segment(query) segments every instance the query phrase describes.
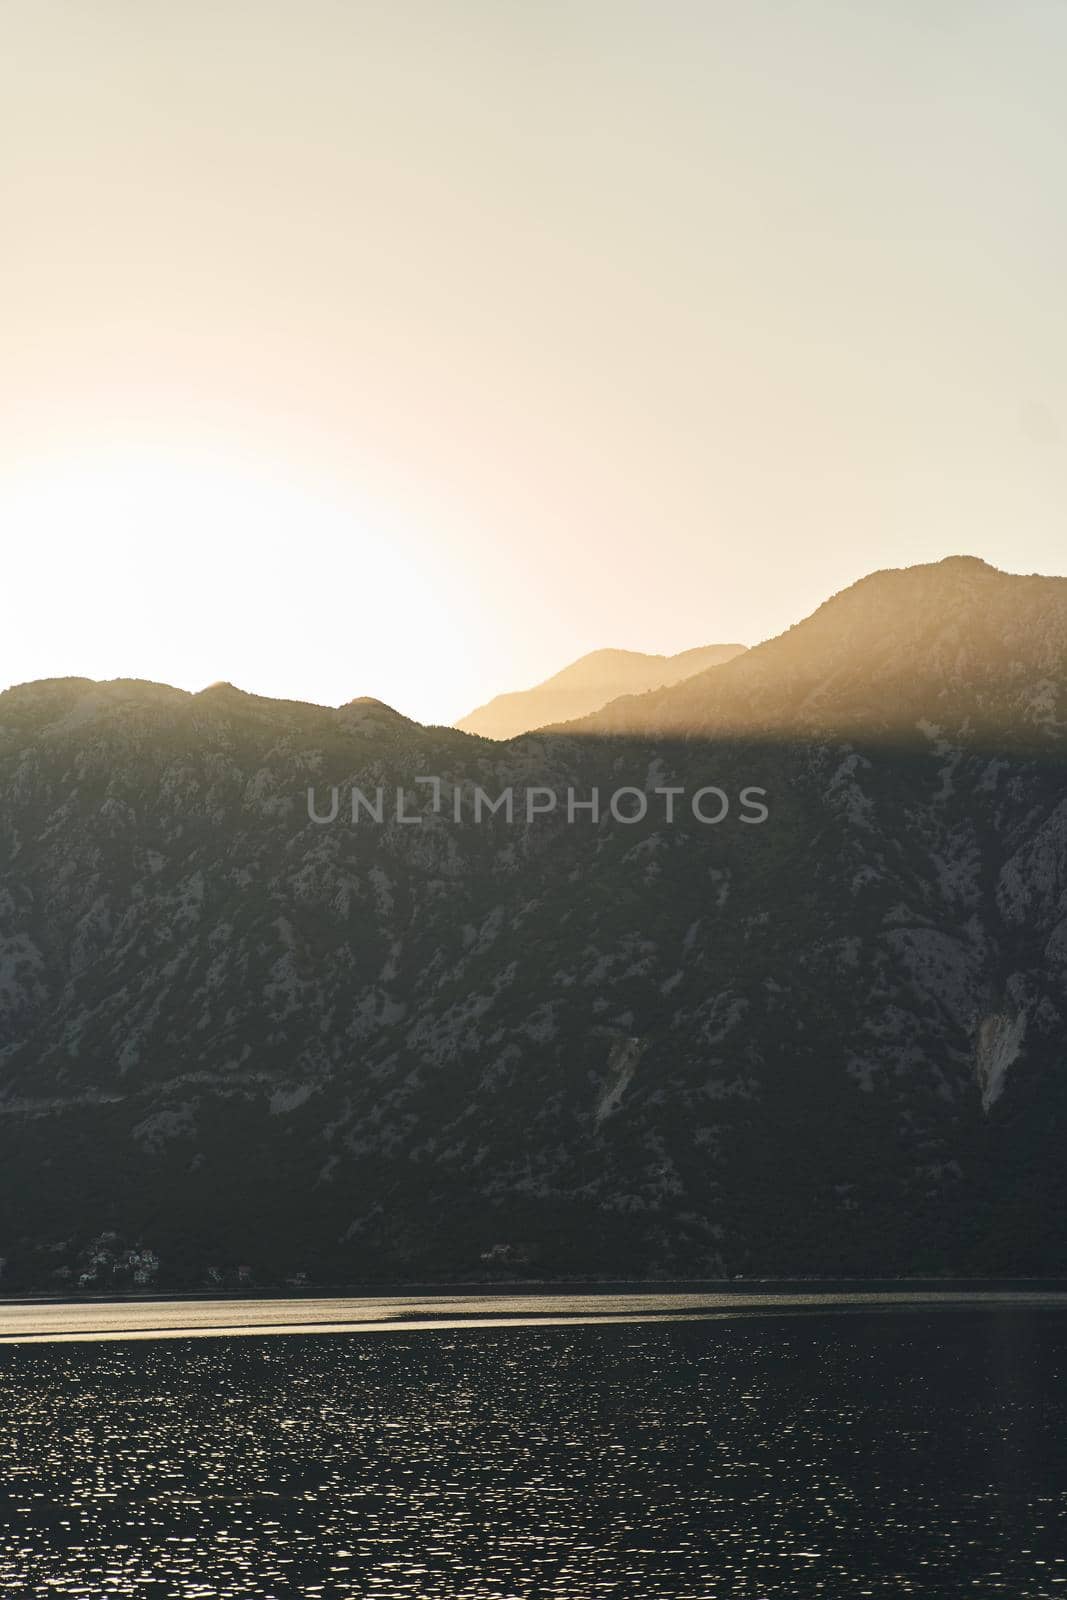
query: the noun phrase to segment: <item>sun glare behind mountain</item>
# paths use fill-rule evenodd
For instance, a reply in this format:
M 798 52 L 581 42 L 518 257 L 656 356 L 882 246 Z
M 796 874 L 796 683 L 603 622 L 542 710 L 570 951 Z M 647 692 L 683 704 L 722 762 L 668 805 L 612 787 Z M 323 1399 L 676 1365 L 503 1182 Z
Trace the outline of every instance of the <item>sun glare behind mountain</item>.
M 448 576 L 437 569 L 434 553 L 382 503 L 358 502 L 343 488 L 307 484 L 264 465 L 223 459 L 207 451 L 98 450 L 40 461 L 3 481 L 8 595 L 15 601 L 5 629 L 0 674 L 24 681 L 39 676 L 144 677 L 195 690 L 223 678 L 255 693 L 319 700 L 374 692 L 413 716 L 433 716 L 426 692 L 433 650 L 441 644 Z

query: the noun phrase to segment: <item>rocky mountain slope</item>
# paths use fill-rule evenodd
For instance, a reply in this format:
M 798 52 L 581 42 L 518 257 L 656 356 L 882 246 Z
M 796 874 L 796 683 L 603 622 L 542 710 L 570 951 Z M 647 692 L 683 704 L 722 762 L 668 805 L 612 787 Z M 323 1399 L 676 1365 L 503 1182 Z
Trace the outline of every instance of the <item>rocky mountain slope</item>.
M 456 723 L 461 730 L 495 740 L 505 740 L 552 723 L 574 719 L 596 711 L 619 696 L 637 694 L 671 685 L 742 654 L 745 646 L 731 644 L 699 647 L 669 657 L 609 648 L 591 652 L 530 690 L 501 694 Z
M 707 1275 L 743 1273 L 1058 1272 L 1063 1258 L 1067 968 L 1067 581 L 1011 576 L 959 559 L 864 579 L 785 635 L 676 688 L 613 706 L 591 724 L 496 745 L 451 729 L 423 729 L 370 700 L 335 709 L 258 699 L 222 685 L 198 695 L 138 682 L 41 681 L 0 695 L 0 1249 L 9 1285 L 325 1281 L 504 1274 Z M 475 786 L 516 803 L 474 822 Z M 602 814 L 565 809 L 599 789 Z M 740 795 L 765 790 L 762 823 Z
M 828 600 L 811 617 L 717 669 L 700 673 L 675 686 L 618 698 L 583 719 L 567 719 L 567 733 L 668 737 L 714 737 L 731 734 L 775 739 L 803 734 L 860 734 L 912 741 L 922 727 L 952 729 L 969 740 L 1035 737 L 1040 748 L 1060 737 L 1064 723 L 1063 676 L 1067 655 L 1067 579 L 1003 574 L 975 557 L 951 557 L 937 564 L 875 573 Z

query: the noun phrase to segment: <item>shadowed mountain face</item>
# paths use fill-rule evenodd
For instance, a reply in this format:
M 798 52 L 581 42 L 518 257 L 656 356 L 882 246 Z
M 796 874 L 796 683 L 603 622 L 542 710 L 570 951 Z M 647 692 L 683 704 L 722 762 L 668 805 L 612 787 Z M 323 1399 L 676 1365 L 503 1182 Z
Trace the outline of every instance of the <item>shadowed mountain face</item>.
M 1059 1271 L 1062 1265 L 1067 1101 L 1067 584 L 959 560 L 867 578 L 780 638 L 671 689 L 614 704 L 585 731 L 535 735 L 502 747 L 450 729 L 422 729 L 371 700 L 333 709 L 252 698 L 224 684 L 195 697 L 157 685 L 54 679 L 0 695 L 0 1247 L 12 1285 L 60 1288 L 83 1274 L 98 1287 L 136 1273 L 162 1285 L 308 1274 L 314 1282 L 506 1273 L 628 1275 Z M 351 786 L 384 794 L 382 822 L 349 820 Z M 494 797 L 513 786 L 517 810 L 471 820 L 475 784 Z M 730 803 L 721 822 L 700 821 L 690 797 L 714 784 Z M 523 821 L 523 793 L 536 786 L 562 797 L 554 810 Z M 746 824 L 739 797 L 750 786 L 766 790 L 767 821 Z M 565 813 L 568 788 L 582 801 L 599 789 L 602 815 Z M 309 820 L 307 787 L 324 817 L 338 788 L 337 820 Z M 417 777 L 440 778 L 440 809 Z
M 699 647 L 669 657 L 607 648 L 586 655 L 531 690 L 501 694 L 456 723 L 461 730 L 487 738 L 505 740 L 552 723 L 568 721 L 596 711 L 619 696 L 635 694 L 673 684 L 740 655 L 746 647 L 734 644 Z

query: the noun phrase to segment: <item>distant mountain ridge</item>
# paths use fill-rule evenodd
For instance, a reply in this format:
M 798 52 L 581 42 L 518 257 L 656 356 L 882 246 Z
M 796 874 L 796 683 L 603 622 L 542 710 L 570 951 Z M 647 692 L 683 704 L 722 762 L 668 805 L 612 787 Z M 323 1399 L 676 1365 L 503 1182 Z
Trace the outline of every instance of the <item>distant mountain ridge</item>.
M 600 649 L 583 656 L 530 690 L 502 693 L 454 724 L 458 729 L 483 737 L 502 741 L 553 723 L 569 721 L 596 711 L 619 696 L 640 693 L 671 685 L 737 657 L 747 647 L 737 644 L 710 644 L 667 656 L 616 649 Z

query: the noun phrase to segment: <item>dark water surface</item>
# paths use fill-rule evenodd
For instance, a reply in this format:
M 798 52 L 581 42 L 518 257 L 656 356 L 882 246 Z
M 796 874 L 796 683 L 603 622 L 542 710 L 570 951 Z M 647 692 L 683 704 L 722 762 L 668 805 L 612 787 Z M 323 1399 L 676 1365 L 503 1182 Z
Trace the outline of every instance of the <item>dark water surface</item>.
M 321 1597 L 558 1597 L 697 1600 L 715 1596 L 953 1596 L 1067 1597 L 1067 1313 L 1055 1310 L 856 1311 L 651 1324 L 439 1328 L 428 1331 L 0 1346 L 0 1595 Z

